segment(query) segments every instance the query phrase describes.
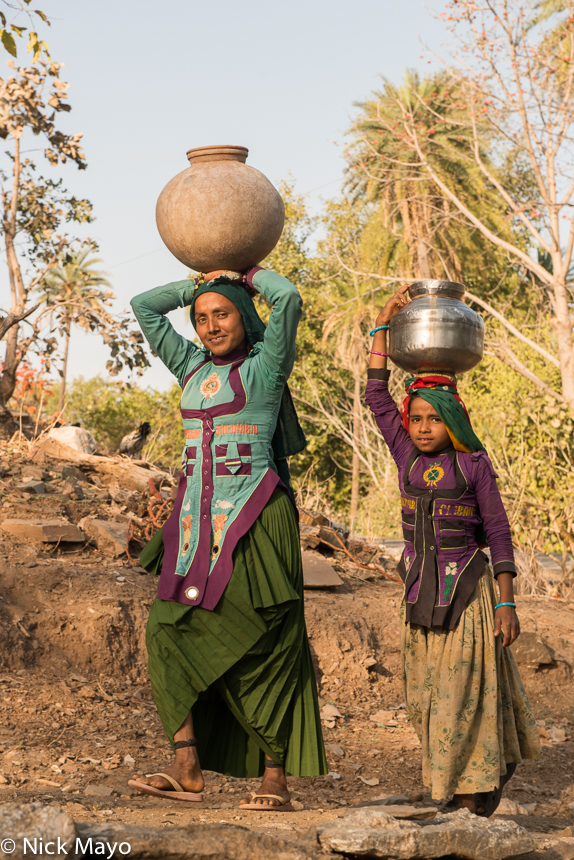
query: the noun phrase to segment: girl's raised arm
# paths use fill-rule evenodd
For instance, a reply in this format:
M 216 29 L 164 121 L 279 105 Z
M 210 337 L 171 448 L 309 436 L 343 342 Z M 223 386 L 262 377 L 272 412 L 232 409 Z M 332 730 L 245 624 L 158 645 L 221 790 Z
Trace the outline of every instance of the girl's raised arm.
M 404 286 L 392 297 L 387 302 L 379 314 L 375 324 L 369 364 L 368 379 L 365 396 L 365 401 L 373 413 L 377 424 L 393 458 L 399 467 L 405 463 L 413 447 L 413 443 L 403 424 L 399 411 L 388 389 L 388 380 L 391 372 L 387 369 L 387 333 L 391 317 L 410 300 L 406 293 L 408 286 Z

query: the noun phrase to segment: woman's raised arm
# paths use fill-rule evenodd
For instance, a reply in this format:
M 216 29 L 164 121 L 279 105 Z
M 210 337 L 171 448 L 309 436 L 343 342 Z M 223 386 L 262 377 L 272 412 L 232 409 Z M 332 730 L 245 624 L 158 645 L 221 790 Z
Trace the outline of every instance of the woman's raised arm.
M 166 366 L 176 377 L 181 386 L 186 375 L 190 370 L 195 357 L 199 363 L 203 355 L 195 344 L 176 332 L 166 315 L 171 311 L 190 304 L 194 293 L 195 281 L 186 279 L 152 289 L 136 296 L 131 301 L 131 306 L 146 339 L 154 351 Z
M 261 354 L 261 367 L 273 387 L 279 388 L 285 384 L 292 371 L 295 359 L 295 344 L 298 325 L 302 312 L 302 299 L 296 287 L 287 279 L 271 271 L 256 267 L 247 273 L 247 282 L 257 290 L 273 307 L 265 334 Z

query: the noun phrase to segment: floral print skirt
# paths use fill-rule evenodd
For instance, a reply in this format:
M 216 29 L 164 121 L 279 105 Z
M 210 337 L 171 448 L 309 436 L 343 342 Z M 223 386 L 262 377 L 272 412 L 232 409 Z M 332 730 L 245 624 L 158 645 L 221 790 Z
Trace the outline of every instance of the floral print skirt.
M 431 789 L 433 799 L 441 800 L 455 794 L 489 791 L 497 787 L 508 763 L 542 758 L 538 729 L 511 649 L 502 647 L 501 636 L 494 637 L 494 581 L 490 568 L 486 567 L 455 629 L 449 630 L 439 627 L 428 628 L 408 623 L 402 625 L 401 642 L 403 676 L 408 713 L 422 745 L 424 785 Z M 405 609 L 403 602 L 400 618 L 404 621 Z

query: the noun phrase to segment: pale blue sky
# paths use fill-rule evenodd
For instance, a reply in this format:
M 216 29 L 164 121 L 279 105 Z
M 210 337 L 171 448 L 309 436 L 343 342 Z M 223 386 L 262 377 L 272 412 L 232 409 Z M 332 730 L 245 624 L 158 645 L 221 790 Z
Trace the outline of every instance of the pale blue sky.
M 397 81 L 406 67 L 429 69 L 420 40 L 437 48 L 446 37 L 442 24 L 431 16 L 430 8 L 443 9 L 441 0 L 429 3 L 418 0 L 292 0 L 288 3 L 259 0 L 197 2 L 166 0 L 162 3 L 145 0 L 83 0 L 38 0 L 38 5 L 52 17 L 53 25 L 46 33 L 54 59 L 66 63 L 61 78 L 69 81 L 72 112 L 62 120 L 67 131 L 83 131 L 88 171 L 63 170 L 68 190 L 91 199 L 97 219 L 88 232 L 96 239 L 122 309 L 137 292 L 186 276 L 186 270 L 162 245 L 154 222 L 155 201 L 166 181 L 187 166 L 185 151 L 191 147 L 219 143 L 237 143 L 250 148 L 249 163 L 261 170 L 275 183 L 291 174 L 300 193 L 307 193 L 310 206 L 317 212 L 321 199 L 336 195 L 342 175 L 341 144 L 356 102 L 378 87 L 378 74 Z M 71 374 L 90 376 L 105 371 L 107 351 L 95 338 L 75 333 L 72 341 Z M 158 362 L 143 377 L 142 383 L 164 388 L 172 378 Z M 2 278 L 2 291 L 5 297 L 8 282 Z

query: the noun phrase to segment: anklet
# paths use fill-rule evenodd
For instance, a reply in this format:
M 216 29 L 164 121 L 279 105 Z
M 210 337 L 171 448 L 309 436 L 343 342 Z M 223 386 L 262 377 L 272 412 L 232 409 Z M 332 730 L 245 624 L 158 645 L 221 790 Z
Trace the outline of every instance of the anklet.
M 180 741 L 174 742 L 174 747 L 176 750 L 182 748 L 189 747 L 193 747 L 197 746 L 197 741 L 194 739 L 190 739 L 185 741 Z
M 283 764 L 276 762 L 272 760 L 267 760 L 266 758 L 265 763 L 265 767 L 268 768 L 282 768 Z

